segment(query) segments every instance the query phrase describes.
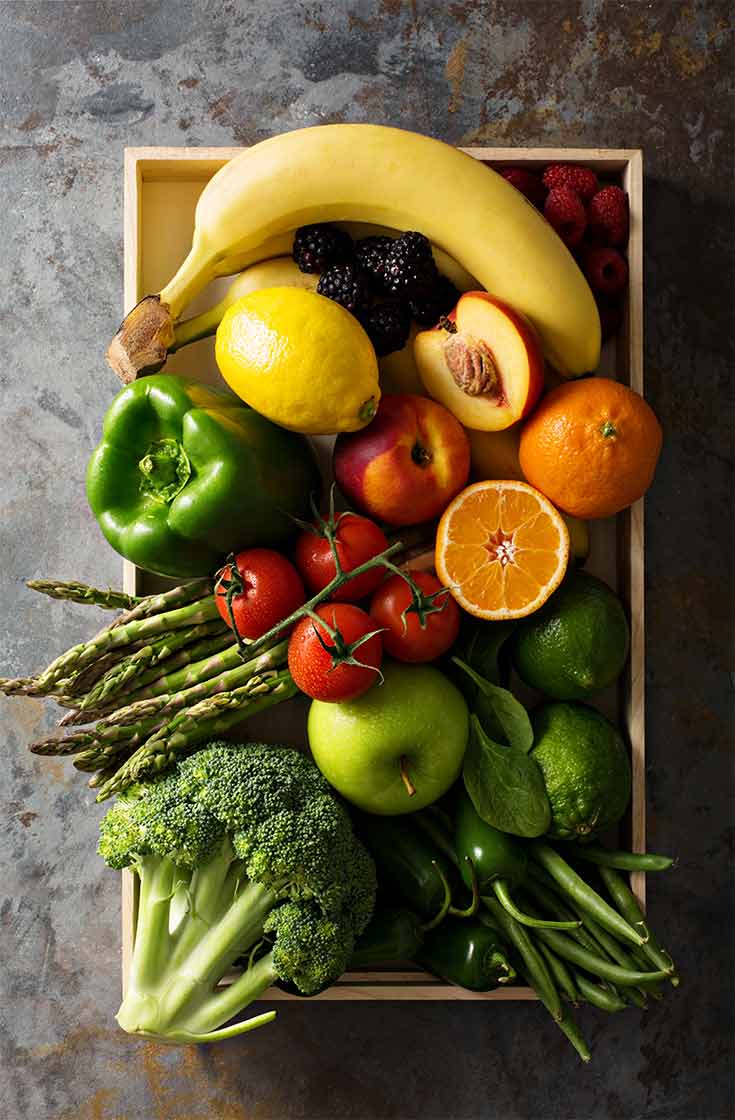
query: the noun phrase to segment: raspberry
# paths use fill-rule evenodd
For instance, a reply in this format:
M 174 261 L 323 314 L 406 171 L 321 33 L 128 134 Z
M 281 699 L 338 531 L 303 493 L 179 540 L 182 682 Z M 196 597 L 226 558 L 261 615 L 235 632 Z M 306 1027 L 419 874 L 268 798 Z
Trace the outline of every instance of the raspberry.
M 568 187 L 573 190 L 584 203 L 589 202 L 594 195 L 599 191 L 599 186 L 596 174 L 589 168 L 574 164 L 549 164 L 543 174 L 543 185 L 549 190 L 561 187 Z
M 539 207 L 543 207 L 546 191 L 539 175 L 524 168 L 515 167 L 501 168 L 499 173 L 526 197 L 530 202 Z
M 613 299 L 602 297 L 597 297 L 596 299 L 601 325 L 601 337 L 603 343 L 616 334 L 621 326 L 622 320 L 622 309 L 619 301 Z
M 626 243 L 628 232 L 628 203 L 626 193 L 618 186 L 608 186 L 599 191 L 592 199 L 587 208 L 587 218 L 592 236 L 596 242 L 608 246 L 617 246 Z
M 621 254 L 615 249 L 602 247 L 589 249 L 584 256 L 584 272 L 593 291 L 599 293 L 607 295 L 614 295 L 623 291 L 626 285 L 628 276 L 628 268 L 627 263 Z
M 551 190 L 548 194 L 544 208 L 544 215 L 568 247 L 579 243 L 584 234 L 586 226 L 586 219 L 584 207 L 576 193 L 570 187 L 559 187 Z

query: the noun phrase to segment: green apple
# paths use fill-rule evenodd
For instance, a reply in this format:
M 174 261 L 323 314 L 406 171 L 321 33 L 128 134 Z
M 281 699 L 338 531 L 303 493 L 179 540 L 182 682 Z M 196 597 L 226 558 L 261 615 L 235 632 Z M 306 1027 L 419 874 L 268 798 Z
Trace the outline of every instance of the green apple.
M 382 815 L 396 815 L 416 811 L 440 798 L 459 777 L 468 736 L 468 709 L 460 692 L 441 672 L 432 666 L 389 663 L 383 665 L 384 680 L 355 700 L 337 703 L 312 701 L 308 719 L 308 737 L 314 760 L 331 785 L 348 800 L 367 812 Z

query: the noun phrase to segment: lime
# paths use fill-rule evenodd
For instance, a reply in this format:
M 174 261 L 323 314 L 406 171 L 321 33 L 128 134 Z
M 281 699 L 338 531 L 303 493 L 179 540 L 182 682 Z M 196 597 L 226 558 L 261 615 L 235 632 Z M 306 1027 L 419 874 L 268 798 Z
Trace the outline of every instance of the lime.
M 583 838 L 619 821 L 628 806 L 631 789 L 631 769 L 625 745 L 617 729 L 597 710 L 581 703 L 549 703 L 539 708 L 531 715 L 535 742 L 530 754 L 541 768 L 552 811 L 552 823 L 548 836 Z
M 622 604 L 606 583 L 583 571 L 570 571 L 558 589 L 539 610 L 517 628 L 512 640 L 512 657 L 517 672 L 526 683 L 552 698 L 562 700 L 585 699 L 614 681 L 619 675 L 627 659 L 629 644 L 629 628 Z

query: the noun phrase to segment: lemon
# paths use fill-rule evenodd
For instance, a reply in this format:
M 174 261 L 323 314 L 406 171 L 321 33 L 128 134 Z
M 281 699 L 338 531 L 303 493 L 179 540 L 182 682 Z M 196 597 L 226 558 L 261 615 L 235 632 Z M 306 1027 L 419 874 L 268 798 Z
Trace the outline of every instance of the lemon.
M 377 360 L 370 340 L 358 321 L 337 303 L 311 291 L 288 287 L 273 287 L 254 291 L 237 300 L 226 312 L 217 330 L 215 353 L 218 366 L 225 381 L 243 401 L 275 423 L 292 430 L 315 435 L 355 431 L 365 426 L 374 416 L 380 397 Z

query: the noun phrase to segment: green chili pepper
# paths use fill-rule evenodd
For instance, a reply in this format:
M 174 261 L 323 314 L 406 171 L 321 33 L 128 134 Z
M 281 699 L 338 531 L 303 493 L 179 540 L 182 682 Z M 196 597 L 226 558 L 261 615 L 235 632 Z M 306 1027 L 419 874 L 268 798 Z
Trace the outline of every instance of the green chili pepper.
M 505 910 L 523 925 L 539 928 L 573 929 L 579 926 L 579 921 L 537 919 L 520 911 L 513 901 L 510 892 L 525 880 L 528 870 L 528 861 L 524 847 L 514 838 L 490 825 L 479 816 L 466 791 L 462 788 L 457 793 L 455 816 L 455 848 L 460 860 L 460 872 L 467 885 L 471 885 L 469 860 L 474 865 L 481 896 L 492 890 Z
M 393 817 L 354 813 L 356 831 L 375 860 L 380 884 L 398 900 L 409 906 L 425 922 L 446 915 L 451 898 L 451 887 L 458 886 L 456 872 L 451 863 L 433 845 L 429 837 L 415 826 L 408 816 Z
M 418 964 L 450 983 L 474 991 L 489 991 L 514 979 L 515 972 L 508 960 L 508 951 L 501 937 L 496 931 L 477 919 L 464 920 L 449 918 L 438 927 L 425 935 L 423 945 L 414 958 Z
M 412 961 L 420 950 L 424 937 L 424 930 L 417 916 L 411 911 L 403 907 L 384 906 L 376 909 L 369 924 L 357 940 L 350 963 L 350 969 L 358 969 L 379 964 Z
M 310 494 L 320 488 L 316 462 L 306 438 L 276 426 L 230 394 L 198 383 L 163 374 L 142 378 L 124 387 L 113 401 L 105 417 L 102 440 L 92 456 L 87 469 L 87 498 L 109 544 L 127 559 L 148 570 L 174 578 L 211 574 L 226 554 L 253 545 L 281 545 L 296 531 L 291 516 L 307 517 Z

